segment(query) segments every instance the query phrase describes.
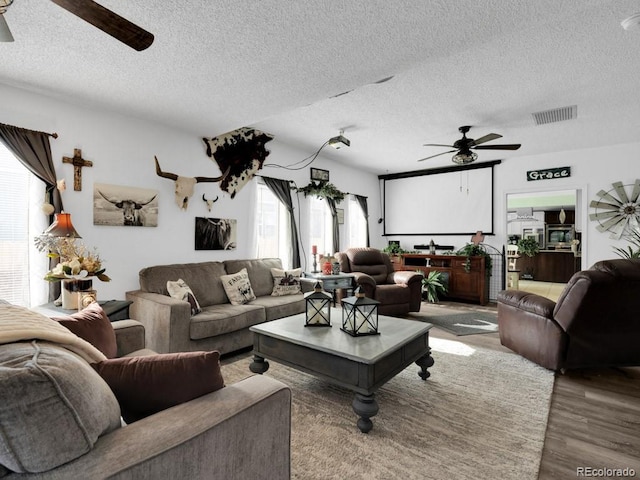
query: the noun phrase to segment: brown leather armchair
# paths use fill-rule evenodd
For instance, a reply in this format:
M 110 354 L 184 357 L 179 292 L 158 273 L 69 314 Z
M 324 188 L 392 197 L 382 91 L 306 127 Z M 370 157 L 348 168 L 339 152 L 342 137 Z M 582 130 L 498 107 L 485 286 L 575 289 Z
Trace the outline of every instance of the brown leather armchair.
M 587 367 L 640 365 L 640 259 L 615 259 L 597 262 L 588 270 L 580 271 L 573 275 L 556 303 L 544 297 L 523 291 L 506 290 L 498 293 L 498 323 L 501 343 L 522 356 L 550 370 L 562 370 Z
M 380 302 L 378 309 L 380 314 L 389 315 L 403 315 L 409 312 L 416 312 L 420 310 L 422 291 L 422 273 L 410 271 L 395 271 L 387 254 L 373 248 L 350 248 L 343 252 L 335 254 L 342 272 L 354 274 L 356 286 L 360 286 L 365 295 Z

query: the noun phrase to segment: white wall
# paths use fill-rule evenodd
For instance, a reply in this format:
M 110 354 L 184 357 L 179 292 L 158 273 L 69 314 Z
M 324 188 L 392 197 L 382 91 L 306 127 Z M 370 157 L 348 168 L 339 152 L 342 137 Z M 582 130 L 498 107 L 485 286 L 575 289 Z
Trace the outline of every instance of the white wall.
M 156 175 L 153 157 L 157 156 L 163 170 L 186 176 L 218 176 L 218 166 L 207 156 L 201 133 L 180 131 L 160 124 L 61 102 L 51 98 L 0 84 L 0 122 L 29 129 L 58 133 L 59 137 L 51 140 L 52 154 L 58 178 L 66 178 L 68 189 L 62 194 L 65 211 L 71 213 L 74 226 L 88 247 L 96 247 L 104 260 L 111 283 L 93 282 L 101 299 L 123 299 L 126 291 L 138 288 L 138 272 L 142 267 L 159 264 L 254 257 L 252 242 L 253 181 L 232 198 L 213 183 L 197 184 L 188 209 L 184 212 L 174 203 L 174 182 Z M 155 189 L 159 191 L 158 227 L 135 227 L 93 226 L 93 182 Z M 314 167 L 330 170 L 331 181 L 340 190 L 369 197 L 369 205 L 372 222 L 371 236 L 380 242 L 377 220 L 380 216 L 378 178 L 320 157 L 313 162 Z M 194 220 L 196 216 L 238 219 L 238 249 L 229 251 L 194 251 Z M 271 152 L 265 163 L 288 165 L 299 161 L 313 153 L 293 149 L 279 142 L 277 138 L 266 145 Z M 93 161 L 93 167 L 82 169 L 82 192 L 73 191 L 73 166 L 62 163 L 62 156 L 73 156 L 73 148 L 81 148 L 83 159 Z M 261 175 L 294 180 L 300 188 L 309 183 L 309 167 L 295 172 L 266 166 Z M 307 242 L 308 218 L 305 198 L 300 194 L 301 216 L 300 234 L 309 255 Z M 210 214 L 201 198 L 204 192 L 208 198 L 219 194 L 220 198 Z M 214 136 L 224 132 L 212 132 L 203 136 Z
M 640 175 L 638 164 L 638 151 L 640 151 L 640 142 L 591 149 L 586 149 L 507 159 L 495 167 L 494 202 L 494 236 L 487 236 L 485 242 L 499 249 L 506 243 L 506 194 L 511 193 L 572 189 L 583 189 L 581 204 L 584 220 L 582 237 L 587 249 L 583 251 L 583 268 L 587 268 L 597 261 L 616 257 L 612 247 L 628 245 L 625 241 L 611 239 L 609 233 L 602 233 L 596 230 L 597 223 L 588 219 L 588 214 L 594 211 L 587 206 L 599 190 L 610 191 L 612 182 L 621 181 L 625 184 L 633 184 Z M 436 244 L 453 245 L 457 249 L 470 242 L 470 236 L 389 236 L 386 240 L 400 240 L 402 248 L 411 249 L 417 244 L 428 244 L 432 237 Z M 526 172 L 530 170 L 559 167 L 571 166 L 571 177 L 560 179 L 533 181 L 526 181 Z M 437 208 L 446 208 L 446 198 L 442 202 Z M 470 232 L 474 230 L 474 225 L 469 225 Z

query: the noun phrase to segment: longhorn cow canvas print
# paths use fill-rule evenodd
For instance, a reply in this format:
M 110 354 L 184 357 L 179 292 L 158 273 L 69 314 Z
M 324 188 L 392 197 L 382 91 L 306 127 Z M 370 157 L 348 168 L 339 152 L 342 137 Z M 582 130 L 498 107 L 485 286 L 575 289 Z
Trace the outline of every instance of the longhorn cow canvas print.
M 237 220 L 233 219 L 207 218 L 205 217 L 195 217 L 195 250 L 232 250 L 236 249 L 237 235 Z
M 158 191 L 156 190 L 125 186 L 95 183 L 93 194 L 93 209 L 94 225 L 158 227 Z
M 263 166 L 265 160 L 270 152 L 266 149 L 265 144 L 275 138 L 271 135 L 248 127 L 244 127 L 212 138 L 202 138 L 207 148 L 206 154 L 217 163 L 221 172 L 227 172 L 220 184 L 220 188 L 230 194 L 232 199 L 243 188 Z

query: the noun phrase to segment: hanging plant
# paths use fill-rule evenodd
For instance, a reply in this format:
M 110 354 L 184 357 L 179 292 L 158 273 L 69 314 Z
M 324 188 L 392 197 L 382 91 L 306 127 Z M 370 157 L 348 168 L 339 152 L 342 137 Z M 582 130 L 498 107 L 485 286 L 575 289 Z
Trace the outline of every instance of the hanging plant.
M 307 186 L 300 188 L 294 188 L 299 193 L 303 193 L 305 196 L 314 195 L 319 198 L 331 198 L 338 203 L 342 201 L 345 198 L 346 194 L 338 190 L 332 183 L 326 182 L 320 182 L 316 183 L 312 181 Z

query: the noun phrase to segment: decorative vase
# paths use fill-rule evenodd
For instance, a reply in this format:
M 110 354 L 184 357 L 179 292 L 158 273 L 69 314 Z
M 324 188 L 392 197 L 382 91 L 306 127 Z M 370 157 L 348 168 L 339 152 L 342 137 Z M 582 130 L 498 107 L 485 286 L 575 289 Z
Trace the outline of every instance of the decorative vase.
M 332 264 L 329 258 L 330 257 L 325 257 L 325 260 L 322 265 L 322 273 L 326 275 L 331 275 L 332 273 Z
M 92 290 L 92 279 L 85 279 L 79 280 L 75 279 L 61 280 L 62 302 L 62 309 L 77 310 L 79 306 L 79 302 L 80 292 Z
M 340 272 L 340 263 L 338 262 L 334 262 L 332 265 L 332 274 L 334 275 L 338 275 Z

